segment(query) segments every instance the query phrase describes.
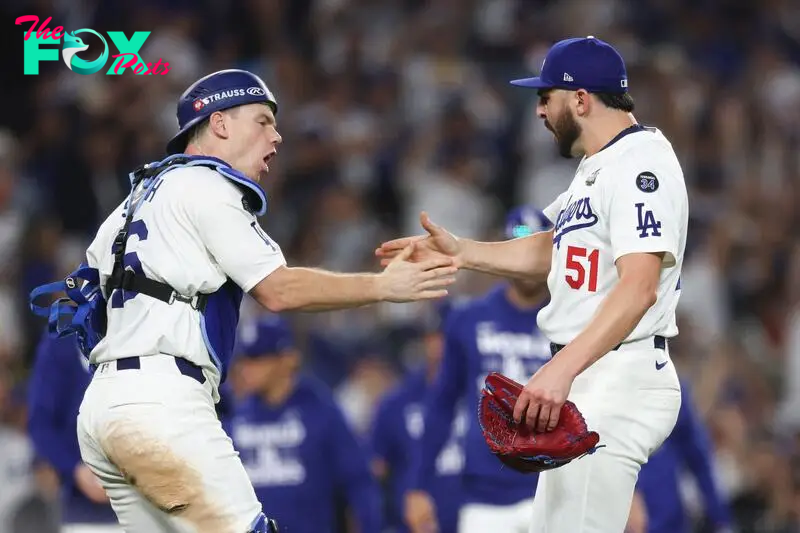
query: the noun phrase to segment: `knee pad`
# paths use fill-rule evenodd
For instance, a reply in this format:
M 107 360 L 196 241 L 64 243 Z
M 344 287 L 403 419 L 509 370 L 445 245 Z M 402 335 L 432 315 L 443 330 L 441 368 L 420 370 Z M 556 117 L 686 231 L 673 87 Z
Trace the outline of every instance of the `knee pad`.
M 277 522 L 273 519 L 268 519 L 262 511 L 256 518 L 249 527 L 247 533 L 278 533 L 278 529 Z

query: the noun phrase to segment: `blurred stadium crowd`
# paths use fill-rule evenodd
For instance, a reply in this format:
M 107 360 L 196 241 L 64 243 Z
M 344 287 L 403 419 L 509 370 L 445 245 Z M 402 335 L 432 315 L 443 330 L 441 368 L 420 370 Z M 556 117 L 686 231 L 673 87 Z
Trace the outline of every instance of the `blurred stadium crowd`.
M 223 68 L 240 67 L 260 73 L 279 100 L 278 126 L 284 140 L 265 183 L 270 205 L 262 223 L 293 264 L 318 265 L 341 271 L 378 269 L 372 250 L 385 238 L 417 232 L 420 209 L 459 236 L 497 238 L 505 210 L 525 202 L 544 207 L 566 187 L 577 162 L 558 158 L 551 136 L 534 116 L 535 93 L 508 86 L 507 80 L 537 71 L 549 44 L 564 37 L 595 35 L 616 45 L 626 58 L 639 121 L 660 127 L 673 142 L 682 161 L 689 190 L 691 218 L 680 311 L 680 335 L 670 350 L 685 379 L 693 384 L 697 406 L 713 437 L 716 473 L 741 531 L 781 533 L 800 532 L 800 230 L 800 4 L 793 0 L 559 0 L 260 0 L 22 1 L 3 2 L 4 109 L 0 117 L 0 442 L 0 515 L 37 490 L 49 502 L 55 481 L 45 468 L 29 468 L 25 423 L 25 383 L 43 323 L 26 311 L 28 291 L 73 269 L 99 222 L 127 193 L 127 172 L 142 163 L 162 158 L 164 141 L 175 131 L 175 99 L 198 76 Z M 377 400 L 421 359 L 422 306 L 386 305 L 362 309 L 290 317 L 304 353 L 305 369 L 329 383 L 357 432 L 367 432 Z M 22 76 L 22 29 L 12 23 L 21 14 L 36 14 L 69 28 L 152 32 L 141 53 L 149 62 L 163 57 L 172 69 L 166 76 L 79 76 L 59 62 L 43 63 L 40 75 Z M 456 295 L 480 294 L 496 280 L 463 274 Z

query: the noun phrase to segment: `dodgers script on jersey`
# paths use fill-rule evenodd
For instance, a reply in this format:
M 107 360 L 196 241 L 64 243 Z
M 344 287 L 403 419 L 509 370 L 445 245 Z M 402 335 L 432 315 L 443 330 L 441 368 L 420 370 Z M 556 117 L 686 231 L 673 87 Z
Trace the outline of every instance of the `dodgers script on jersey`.
M 633 341 L 656 335 L 671 337 L 677 334 L 675 312 L 680 292 L 680 277 L 688 225 L 688 197 L 681 167 L 670 143 L 658 129 L 633 127 L 599 152 L 581 161 L 569 189 L 558 197 L 544 212 L 554 224 L 552 262 L 548 279 L 551 301 L 538 315 L 538 325 L 551 341 L 560 344 L 568 344 L 587 326 L 600 305 L 619 280 L 615 264 L 620 257 L 631 253 L 664 252 L 656 303 L 646 313 L 626 341 Z
M 214 292 L 230 280 L 246 292 L 285 262 L 281 249 L 260 227 L 255 216 L 245 208 L 241 192 L 237 186 L 210 168 L 195 166 L 171 170 L 162 175 L 140 203 L 131 224 L 125 257 L 126 268 L 142 273 L 150 278 L 170 285 L 182 295 Z M 163 354 L 184 358 L 202 367 L 207 379 L 212 383 L 215 402 L 219 400 L 218 389 L 224 362 L 219 362 L 208 342 L 205 320 L 200 312 L 187 304 L 179 302 L 169 304 L 148 296 L 117 290 L 107 295 L 108 326 L 106 336 L 91 353 L 91 363 L 98 364 L 127 357 Z M 117 233 L 125 221 L 126 201 L 105 220 L 87 251 L 88 265 L 98 269 L 103 287 L 112 272 L 114 260 L 112 246 Z

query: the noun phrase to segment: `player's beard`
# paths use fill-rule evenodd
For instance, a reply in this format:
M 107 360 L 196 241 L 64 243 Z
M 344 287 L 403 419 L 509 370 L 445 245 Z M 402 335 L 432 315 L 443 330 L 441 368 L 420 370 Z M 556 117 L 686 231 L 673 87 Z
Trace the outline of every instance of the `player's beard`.
M 546 127 L 553 133 L 557 143 L 559 154 L 565 158 L 573 158 L 572 150 L 575 143 L 581 134 L 581 128 L 568 108 L 556 121 L 554 125 L 549 124 L 546 120 Z

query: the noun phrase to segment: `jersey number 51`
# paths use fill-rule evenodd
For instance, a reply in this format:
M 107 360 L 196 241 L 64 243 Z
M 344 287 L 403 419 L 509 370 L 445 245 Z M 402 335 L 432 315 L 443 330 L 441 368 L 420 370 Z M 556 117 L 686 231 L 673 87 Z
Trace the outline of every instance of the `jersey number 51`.
M 596 292 L 597 288 L 598 269 L 599 249 L 587 250 L 587 248 L 574 246 L 567 247 L 566 266 L 567 273 L 565 278 L 569 286 L 573 289 L 577 290 L 582 288 L 588 282 L 588 292 Z M 588 263 L 588 281 L 587 278 L 586 263 Z

